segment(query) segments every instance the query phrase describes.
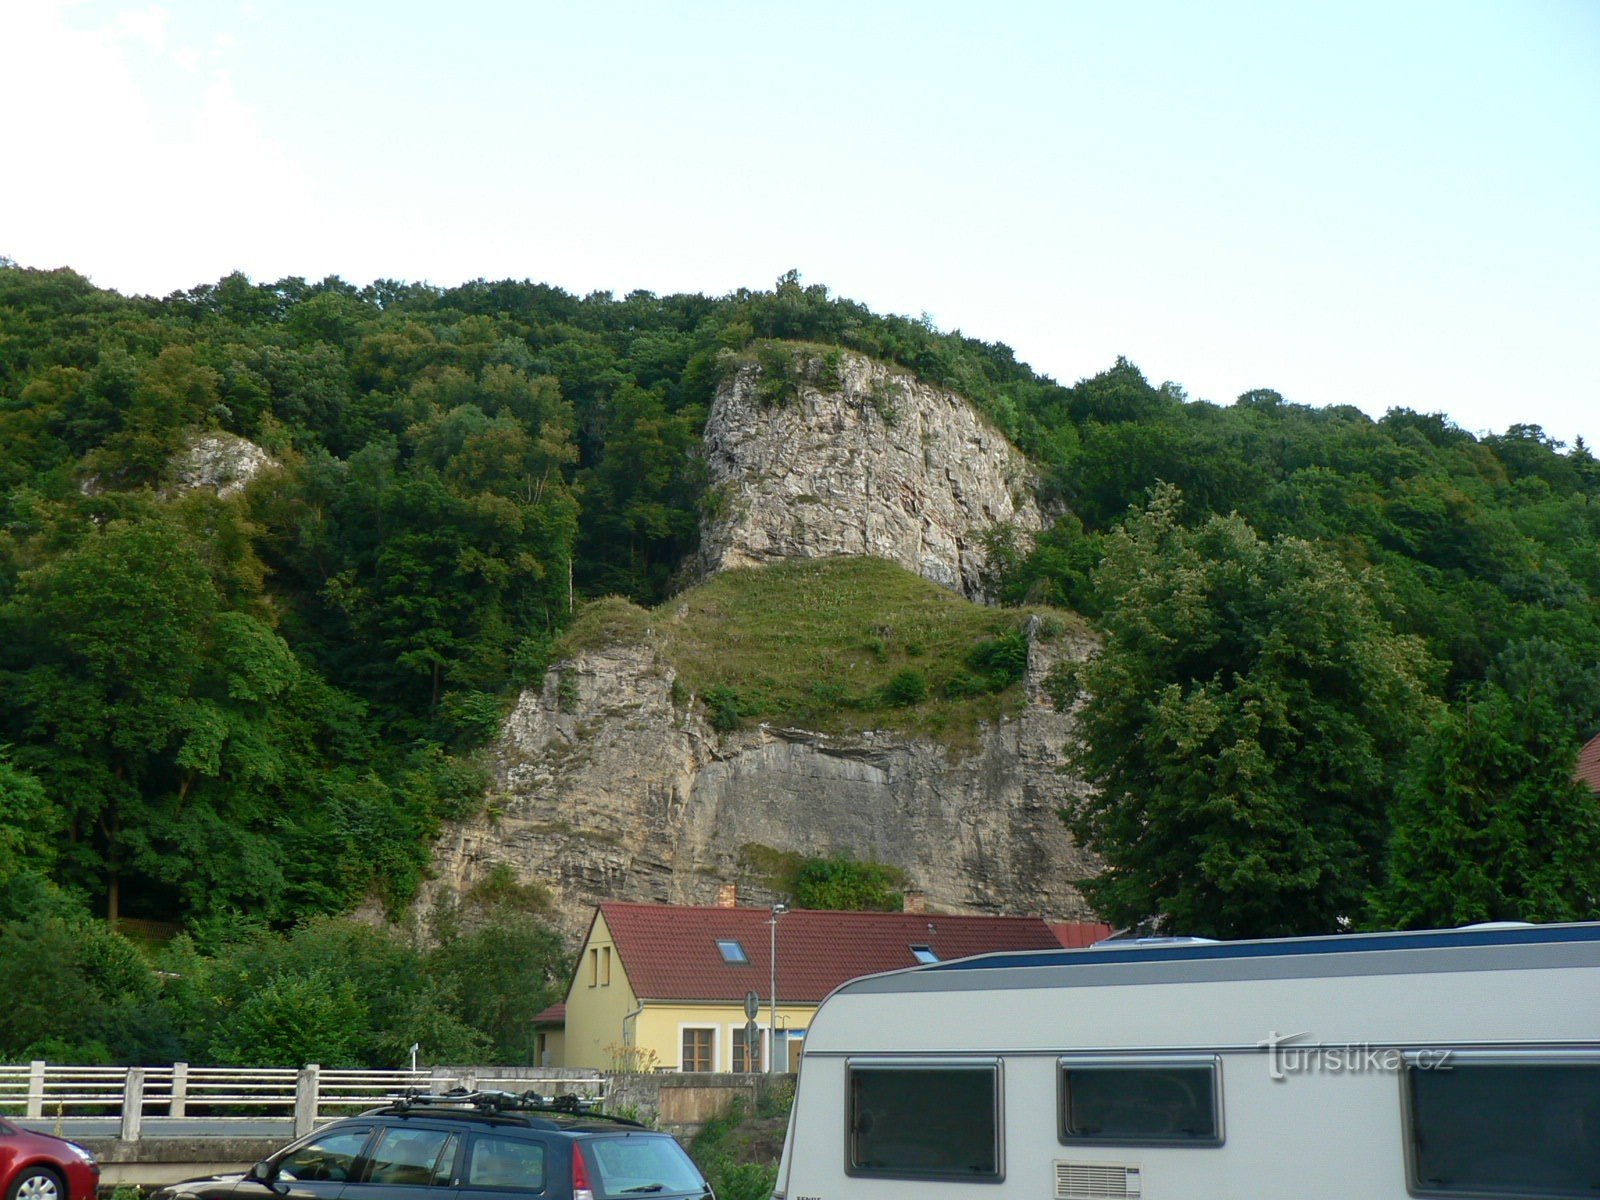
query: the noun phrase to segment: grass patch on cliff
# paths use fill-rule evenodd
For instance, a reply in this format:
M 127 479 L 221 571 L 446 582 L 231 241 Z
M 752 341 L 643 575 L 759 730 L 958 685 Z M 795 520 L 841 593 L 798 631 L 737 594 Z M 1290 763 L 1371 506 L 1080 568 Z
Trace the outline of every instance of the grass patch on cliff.
M 585 604 L 576 615 L 555 648 L 555 656 L 562 659 L 584 651 L 602 649 L 610 646 L 636 643 L 645 639 L 654 619 L 651 612 L 620 596 L 606 596 Z
M 1047 616 L 1046 626 L 1057 631 L 1083 628 L 1076 615 L 1041 607 L 1002 609 L 975 604 L 892 563 L 870 557 L 785 561 L 765 567 L 726 571 L 649 612 L 611 597 L 588 606 L 576 619 L 560 649 L 565 653 L 643 638 L 650 629 L 677 672 L 682 692 L 697 696 L 715 727 L 727 730 L 763 720 L 836 734 L 888 728 L 926 735 L 950 743 L 968 742 L 979 724 L 1022 707 L 1021 668 L 1027 650 L 1022 631 L 1031 615 Z

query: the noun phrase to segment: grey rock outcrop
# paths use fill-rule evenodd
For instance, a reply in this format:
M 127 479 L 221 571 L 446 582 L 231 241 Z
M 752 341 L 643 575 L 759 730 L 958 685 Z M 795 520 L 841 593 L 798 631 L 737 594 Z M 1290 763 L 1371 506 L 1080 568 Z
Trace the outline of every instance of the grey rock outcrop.
M 706 724 L 691 697 L 674 698 L 674 674 L 653 639 L 586 653 L 551 670 L 542 690 L 524 692 L 494 749 L 492 793 L 484 815 L 453 827 L 440 842 L 422 904 L 464 894 L 503 863 L 520 879 L 548 887 L 568 933 L 580 933 L 594 902 L 610 899 L 713 904 L 723 881 L 738 881 L 742 904 L 770 899 L 766 881 L 746 857 L 749 845 L 819 857 L 843 852 L 900 866 L 934 912 L 1037 913 L 1068 920 L 1090 915 L 1074 884 L 1094 871 L 1097 864 L 1074 844 L 1056 812 L 1084 792 L 1080 781 L 1062 772 L 1063 753 L 1074 732 L 1074 716 L 1055 710 L 1040 680 L 1054 662 L 1091 653 L 1089 638 L 1067 633 L 1049 644 L 1035 637 L 1024 712 L 980 730 L 977 747 L 959 752 L 936 742 L 881 732 L 843 738 L 772 726 L 720 735 Z
M 925 384 L 865 357 L 841 352 L 835 370 L 802 372 L 814 382 L 796 382 L 790 399 L 762 402 L 762 369 L 754 363 L 742 365 L 718 391 L 708 416 L 703 449 L 717 506 L 702 525 L 699 574 L 786 558 L 847 555 L 883 557 L 972 598 L 982 598 L 983 534 L 999 525 L 1012 525 L 1025 537 L 1042 526 L 1027 461 L 959 395 Z
M 176 491 L 211 489 L 221 498 L 227 498 L 240 492 L 263 471 L 279 465 L 263 448 L 243 438 L 228 433 L 212 432 L 195 438 L 174 464 Z

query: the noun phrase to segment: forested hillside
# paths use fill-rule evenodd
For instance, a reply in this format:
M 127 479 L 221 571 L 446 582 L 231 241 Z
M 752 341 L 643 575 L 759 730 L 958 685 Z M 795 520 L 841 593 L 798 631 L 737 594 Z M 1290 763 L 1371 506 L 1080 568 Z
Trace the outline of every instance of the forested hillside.
M 74 274 L 0 267 L 0 916 L 19 918 L 54 904 L 191 923 L 249 910 L 280 926 L 376 897 L 395 909 L 414 892 L 440 821 L 469 811 L 482 792 L 470 752 L 491 737 L 513 689 L 542 676 L 554 642 L 584 599 L 615 593 L 646 606 L 671 594 L 709 499 L 693 453 L 716 384 L 743 355 L 781 382 L 794 340 L 852 347 L 965 394 L 1036 463 L 1055 522 L 1029 553 L 997 530 L 993 587 L 1004 600 L 1071 607 L 1102 623 L 1109 652 L 1063 690 L 1091 694 L 1085 767 L 1105 790 L 1075 826 L 1116 868 L 1095 898 L 1115 921 L 1179 915 L 1187 932 L 1283 932 L 1363 921 L 1415 924 L 1458 917 L 1600 915 L 1594 807 L 1565 783 L 1575 750 L 1600 723 L 1600 462 L 1525 425 L 1478 439 L 1433 412 L 1438 396 L 1374 422 L 1354 407 L 1313 410 L 1257 390 L 1226 406 L 1189 401 L 1176 383 L 1153 385 L 1125 360 L 1070 388 L 1036 376 L 1008 350 L 865 309 L 787 276 L 771 291 L 722 296 L 570 295 L 542 284 L 480 281 L 458 287 L 229 278 L 161 299 L 116 296 Z M 280 463 L 237 499 L 175 487 L 174 461 L 199 430 L 225 430 L 259 443 Z M 1118 748 L 1141 737 L 1150 757 L 1133 762 Z

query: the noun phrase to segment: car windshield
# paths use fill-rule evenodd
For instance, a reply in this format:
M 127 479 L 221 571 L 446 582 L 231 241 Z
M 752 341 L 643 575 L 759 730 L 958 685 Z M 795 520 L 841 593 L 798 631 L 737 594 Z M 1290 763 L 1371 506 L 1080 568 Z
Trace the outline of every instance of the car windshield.
M 671 1137 L 657 1135 L 592 1138 L 584 1146 L 595 1169 L 597 1190 L 606 1197 L 639 1196 L 679 1193 L 701 1194 L 705 1183 L 695 1165 Z

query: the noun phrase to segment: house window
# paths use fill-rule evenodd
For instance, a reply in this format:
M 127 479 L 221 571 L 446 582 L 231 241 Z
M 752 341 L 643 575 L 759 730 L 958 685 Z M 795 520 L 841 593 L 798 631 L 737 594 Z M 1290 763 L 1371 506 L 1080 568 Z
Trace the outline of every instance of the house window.
M 1409 1182 L 1412 1195 L 1430 1197 L 1501 1195 L 1535 1198 L 1593 1197 L 1600 1192 L 1600 1057 L 1586 1055 L 1505 1057 L 1457 1053 L 1440 1065 L 1437 1051 L 1409 1055 L 1405 1076 Z
M 589 951 L 589 987 L 597 986 L 599 974 L 598 968 L 599 956 L 599 949 L 591 947 Z
M 709 1027 L 686 1027 L 682 1030 L 681 1053 L 681 1070 L 685 1072 L 709 1072 L 714 1070 L 714 1050 L 716 1029 Z
M 731 1028 L 732 1042 L 731 1068 L 734 1073 L 759 1072 L 764 1069 L 767 1031 L 764 1029 L 758 1030 L 759 1041 L 753 1063 L 747 1053 L 746 1033 L 744 1027 L 735 1025 Z
M 611 969 L 612 949 L 609 945 L 601 948 L 600 973 L 600 986 L 609 986 L 611 982 Z
M 740 941 L 731 940 L 718 940 L 716 944 L 724 962 L 729 964 L 740 965 L 747 964 L 749 960 Z
M 919 964 L 930 964 L 939 962 L 937 954 L 927 945 L 911 945 L 909 948 L 912 955 Z
M 977 1061 L 852 1063 L 848 1064 L 847 1171 L 852 1175 L 915 1179 L 943 1179 L 993 1183 L 1003 1177 L 1000 1156 L 1000 1066 L 995 1060 Z
M 1063 1142 L 1213 1146 L 1222 1145 L 1219 1063 L 1214 1057 L 1124 1059 L 1075 1057 L 1059 1060 L 1059 1138 Z

